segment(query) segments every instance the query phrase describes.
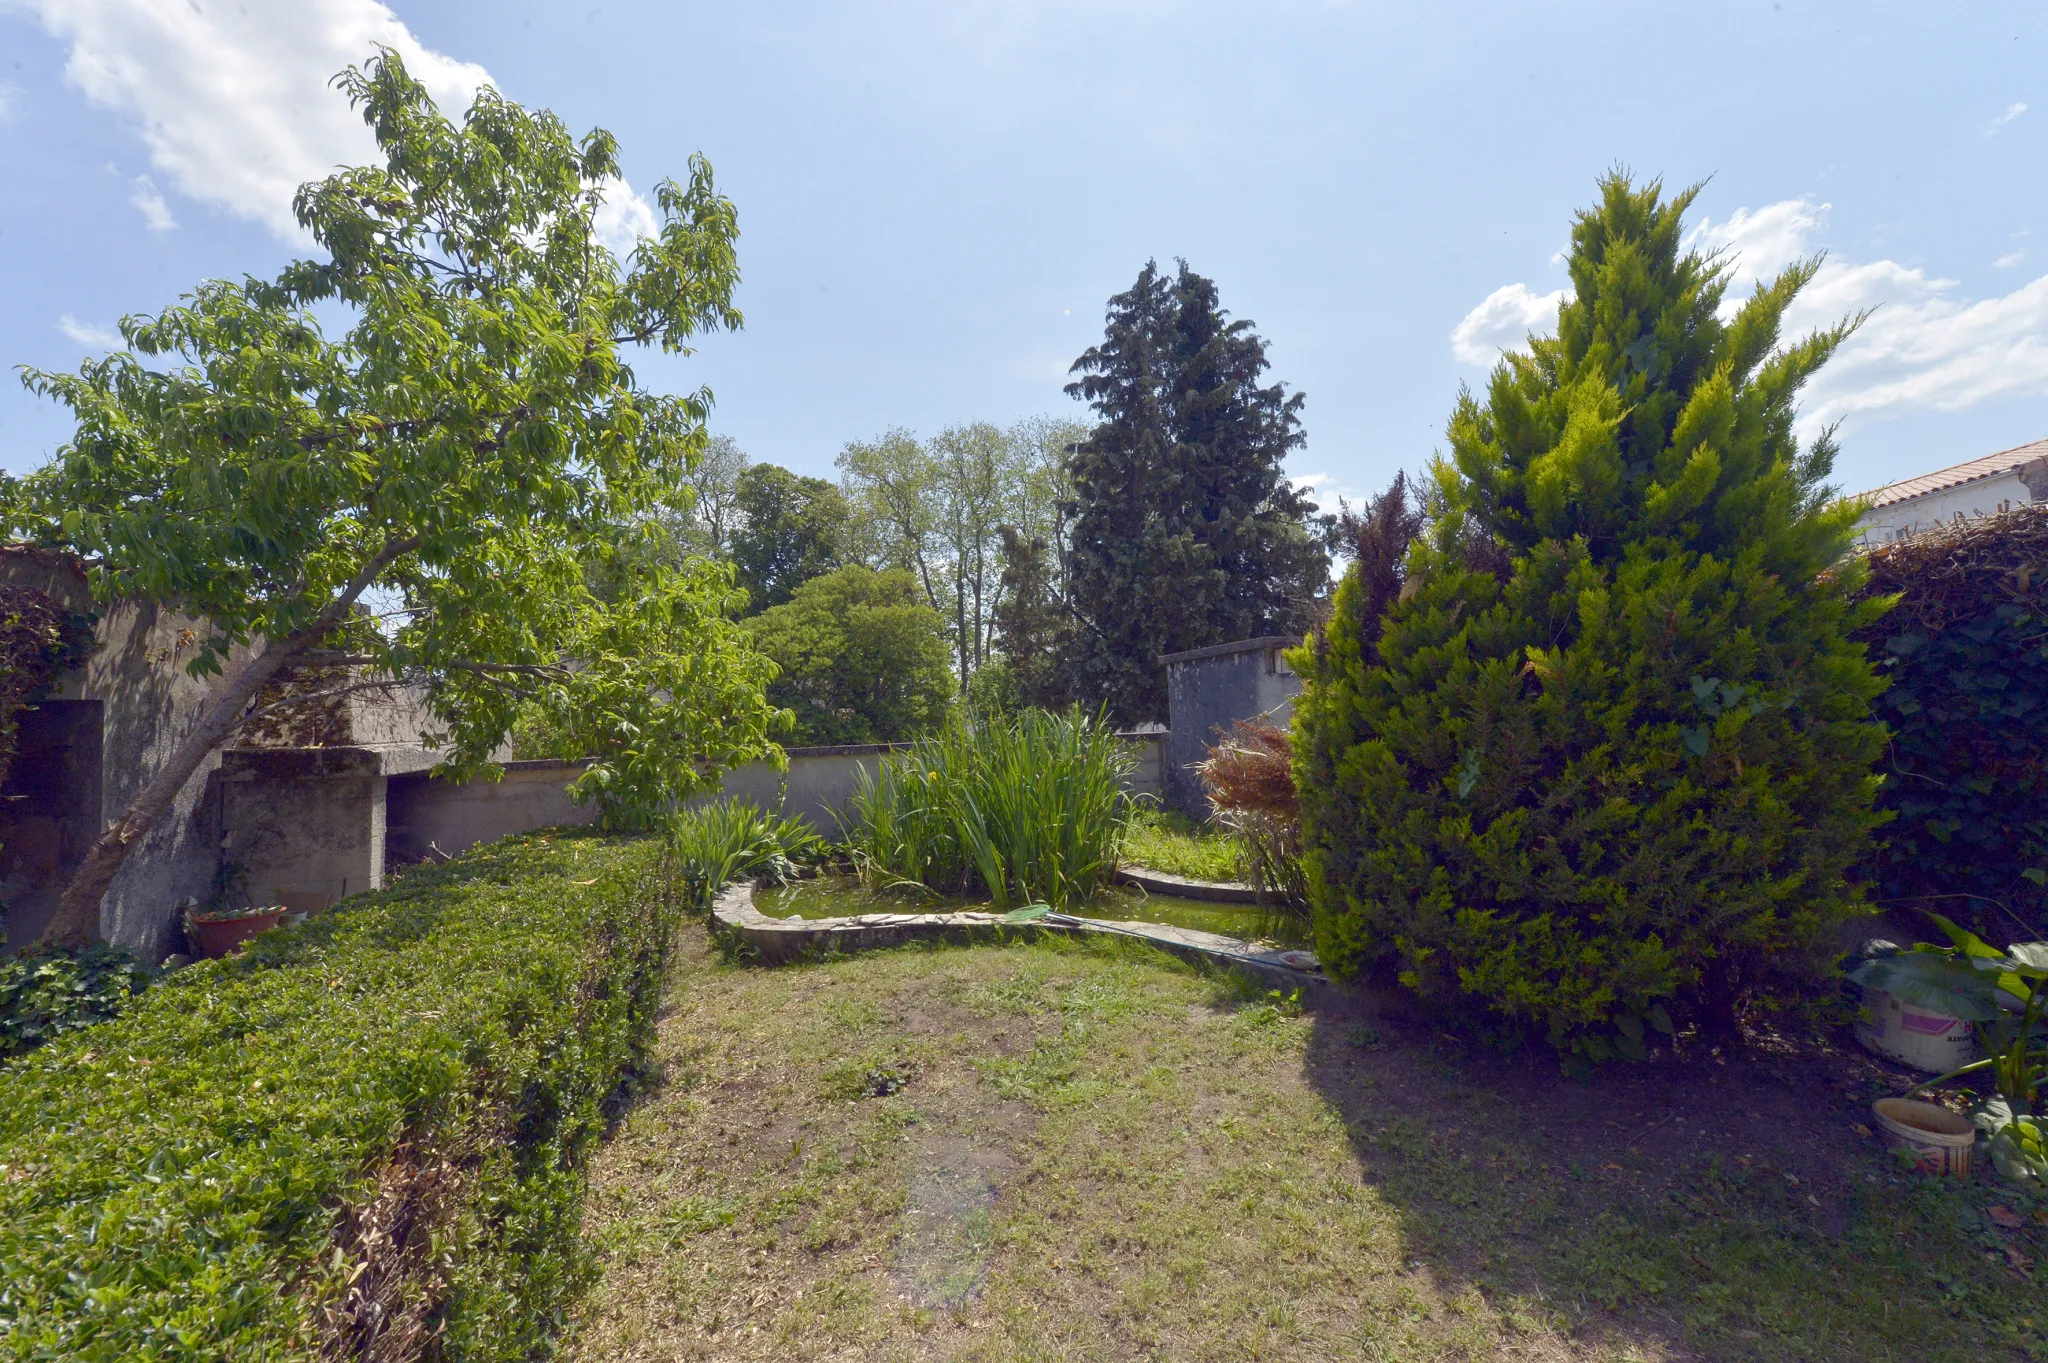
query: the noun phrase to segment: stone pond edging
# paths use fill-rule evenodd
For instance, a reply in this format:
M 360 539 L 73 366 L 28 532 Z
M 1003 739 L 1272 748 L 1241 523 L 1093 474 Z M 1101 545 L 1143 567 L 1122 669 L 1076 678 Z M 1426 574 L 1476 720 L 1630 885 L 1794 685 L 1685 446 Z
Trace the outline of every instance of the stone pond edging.
M 1144 889 L 1148 894 L 1219 903 L 1254 904 L 1260 903 L 1256 887 L 1240 883 L 1196 880 L 1149 869 L 1121 867 L 1116 875 L 1121 882 Z
M 765 961 L 779 962 L 817 951 L 841 952 L 901 946 L 914 942 L 978 943 L 1012 940 L 1044 932 L 1068 936 L 1120 936 L 1143 942 L 1186 961 L 1215 967 L 1250 977 L 1268 988 L 1300 989 L 1306 1001 L 1315 1002 L 1335 989 L 1310 952 L 1263 949 L 1240 939 L 1171 925 L 1094 920 L 1055 913 L 1034 922 L 1010 923 L 994 912 L 871 914 L 824 919 L 779 919 L 763 914 L 754 903 L 754 885 L 734 881 L 715 898 L 712 913 L 715 927 L 754 948 Z

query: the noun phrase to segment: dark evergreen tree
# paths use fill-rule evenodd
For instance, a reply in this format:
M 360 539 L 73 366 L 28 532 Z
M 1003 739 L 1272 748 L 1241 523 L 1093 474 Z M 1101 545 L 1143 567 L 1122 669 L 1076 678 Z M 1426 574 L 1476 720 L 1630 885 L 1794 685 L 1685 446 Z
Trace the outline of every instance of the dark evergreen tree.
M 1049 547 L 1043 538 L 1027 538 L 1008 525 L 1000 527 L 1003 564 L 995 615 L 998 648 L 1009 672 L 1010 680 L 1018 704 L 1046 709 L 1061 709 L 1073 699 L 1066 668 L 1072 633 L 1072 622 L 1057 589 Z
M 1100 422 L 1069 463 L 1072 484 L 1069 600 L 1075 620 L 1071 667 L 1080 699 L 1105 703 L 1124 722 L 1163 718 L 1167 702 L 1161 655 L 1249 637 L 1303 631 L 1317 618 L 1329 561 L 1308 502 L 1284 476 L 1283 460 L 1303 443 L 1299 417 L 1303 396 L 1259 381 L 1268 368 L 1264 343 L 1248 320 L 1231 320 L 1219 304 L 1216 286 L 1183 263 L 1170 280 L 1149 261 L 1131 290 L 1110 299 L 1105 339 L 1075 362 L 1067 392 L 1092 404 Z
M 1846 553 L 1859 513 L 1825 486 L 1835 448 L 1825 435 L 1802 451 L 1793 438 L 1796 393 L 1839 345 L 1850 324 L 1782 342 L 1781 317 L 1819 262 L 1796 263 L 1724 319 L 1725 264 L 1681 248 L 1691 190 L 1668 199 L 1615 173 L 1573 228 L 1569 266 L 1575 297 L 1560 308 L 1558 334 L 1503 359 L 1483 395 L 1458 399 L 1426 527 L 1397 576 L 1362 560 L 1339 589 L 1324 648 L 1297 653 L 1307 686 L 1295 709 L 1296 760 L 1320 956 L 1335 973 L 1384 972 L 1454 1015 L 1483 1010 L 1551 1041 L 1576 1062 L 1630 1053 L 1689 1021 L 1725 1031 L 1745 1004 L 1782 1005 L 1824 981 L 1843 920 L 1862 906 L 1851 872 L 1868 847 L 1883 734 L 1870 709 L 1882 686 L 1853 633 L 1884 608 L 1857 597 L 1866 569 Z
M 749 611 L 758 612 L 788 602 L 798 586 L 843 565 L 851 509 L 839 488 L 825 480 L 800 476 L 773 464 L 755 464 L 739 473 L 733 500 L 736 525 L 731 537 L 731 553 L 739 586 L 749 593 Z

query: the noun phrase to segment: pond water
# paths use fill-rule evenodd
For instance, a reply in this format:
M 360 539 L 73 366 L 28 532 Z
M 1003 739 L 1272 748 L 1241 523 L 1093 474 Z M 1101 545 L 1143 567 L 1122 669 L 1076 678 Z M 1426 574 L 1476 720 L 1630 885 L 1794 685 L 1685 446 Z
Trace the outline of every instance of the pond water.
M 1293 946 L 1301 943 L 1302 933 L 1290 922 L 1254 905 L 1218 903 L 1147 894 L 1133 887 L 1119 886 L 1101 892 L 1082 907 L 1068 910 L 1076 916 L 1116 921 L 1161 923 L 1252 940 L 1270 940 Z M 968 909 L 988 910 L 992 907 L 985 901 L 926 894 L 869 890 L 852 877 L 830 876 L 757 891 L 755 904 L 769 917 L 815 919 L 878 913 L 945 912 Z

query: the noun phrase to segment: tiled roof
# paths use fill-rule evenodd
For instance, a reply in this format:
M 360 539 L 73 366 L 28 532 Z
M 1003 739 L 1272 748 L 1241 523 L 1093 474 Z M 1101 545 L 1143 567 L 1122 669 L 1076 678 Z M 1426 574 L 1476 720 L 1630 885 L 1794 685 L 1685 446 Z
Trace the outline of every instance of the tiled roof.
M 1999 475 L 2048 456 L 2048 438 L 1961 463 L 1951 467 L 1898 482 L 1864 494 L 1861 499 L 1872 509 L 1884 507 L 1924 495 Z

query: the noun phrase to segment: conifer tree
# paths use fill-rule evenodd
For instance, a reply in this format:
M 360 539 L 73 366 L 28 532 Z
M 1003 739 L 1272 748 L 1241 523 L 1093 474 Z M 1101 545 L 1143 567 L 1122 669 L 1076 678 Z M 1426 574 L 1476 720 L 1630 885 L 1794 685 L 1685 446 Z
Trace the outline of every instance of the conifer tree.
M 1869 713 L 1881 685 L 1851 632 L 1884 606 L 1855 601 L 1863 569 L 1844 557 L 1858 513 L 1824 486 L 1836 449 L 1825 433 L 1802 452 L 1793 439 L 1796 394 L 1852 329 L 1854 320 L 1781 345 L 1780 319 L 1819 261 L 1795 263 L 1724 319 L 1725 261 L 1682 250 L 1682 216 L 1697 190 L 1671 196 L 1614 172 L 1573 228 L 1570 268 L 1575 297 L 1560 307 L 1558 333 L 1502 360 L 1482 398 L 1461 393 L 1449 425 L 1450 457 L 1435 463 L 1435 517 L 1408 557 L 1405 586 L 1383 616 L 1364 610 L 1367 587 L 1354 570 L 1339 590 L 1325 648 L 1300 656 L 1308 687 L 1296 710 L 1297 758 L 1320 951 L 1337 972 L 1390 974 L 1444 1008 L 1488 1010 L 1557 1044 L 1574 1062 L 1640 1052 L 1652 1033 L 1693 1022 L 1727 1028 L 1743 1003 L 1785 1002 L 1822 976 L 1844 918 L 1861 907 L 1847 873 L 1867 848 L 1883 733 Z
M 1069 462 L 1072 485 L 1069 599 L 1077 620 L 1072 667 L 1083 699 L 1105 702 L 1124 721 L 1164 718 L 1166 693 L 1162 654 L 1255 636 L 1306 629 L 1328 573 L 1328 556 L 1309 522 L 1312 507 L 1284 476 L 1283 460 L 1305 440 L 1299 426 L 1303 395 L 1258 382 L 1268 367 L 1264 343 L 1248 320 L 1229 320 L 1214 284 L 1182 263 L 1171 280 L 1149 261 L 1131 289 L 1110 299 L 1105 339 L 1076 360 L 1068 393 L 1092 403 L 1100 422 Z
M 1043 538 L 1027 538 L 1013 526 L 1000 526 L 1003 564 L 998 600 L 994 613 L 998 640 L 1019 704 L 1048 710 L 1062 708 L 1072 700 L 1064 662 L 1071 645 L 1072 622 L 1057 592 L 1049 547 Z

